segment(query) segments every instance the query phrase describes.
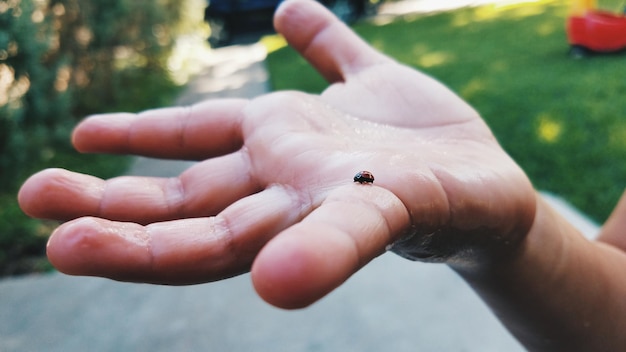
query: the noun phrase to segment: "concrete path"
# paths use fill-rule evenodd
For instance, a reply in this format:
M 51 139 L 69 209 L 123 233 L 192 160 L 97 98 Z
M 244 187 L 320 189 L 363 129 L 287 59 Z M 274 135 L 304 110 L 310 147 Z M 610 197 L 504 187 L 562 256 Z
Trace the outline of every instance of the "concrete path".
M 265 304 L 256 296 L 247 275 L 216 283 L 185 287 L 168 287 L 120 283 L 98 278 L 71 277 L 58 274 L 17 278 L 0 281 L 0 351 L 151 351 L 292 351 L 364 352 L 445 351 L 515 352 L 523 350 L 461 279 L 445 266 L 409 262 L 390 253 L 374 261 L 337 290 L 310 308 L 298 311 L 282 311 Z M 190 84 L 178 103 L 187 104 L 209 97 L 252 97 L 267 91 L 263 47 L 253 45 L 227 47 L 216 52 L 204 73 Z M 140 158 L 133 167 L 132 174 L 160 176 L 174 176 L 191 164 Z M 598 227 L 556 197 L 547 195 L 548 200 L 592 237 Z

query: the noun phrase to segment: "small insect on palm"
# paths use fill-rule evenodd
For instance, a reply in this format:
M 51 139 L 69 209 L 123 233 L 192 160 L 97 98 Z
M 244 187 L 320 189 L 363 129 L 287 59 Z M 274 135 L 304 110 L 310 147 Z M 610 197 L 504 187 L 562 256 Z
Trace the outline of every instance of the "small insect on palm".
M 368 171 L 359 171 L 354 177 L 354 182 L 357 182 L 362 184 L 367 183 L 373 183 L 374 181 L 374 177 L 372 173 Z

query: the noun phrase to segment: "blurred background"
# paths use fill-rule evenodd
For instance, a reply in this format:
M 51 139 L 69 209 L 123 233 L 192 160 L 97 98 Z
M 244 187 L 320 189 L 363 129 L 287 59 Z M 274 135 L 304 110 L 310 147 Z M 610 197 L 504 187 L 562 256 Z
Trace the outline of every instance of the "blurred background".
M 81 119 L 90 114 L 114 111 L 134 111 L 171 104 L 182 83 L 176 81 L 170 68 L 177 38 L 184 34 L 203 29 L 202 15 L 197 16 L 198 9 L 203 9 L 204 1 L 146 1 L 124 0 L 107 1 L 47 0 L 11 0 L 0 2 L 0 275 L 12 275 L 49 269 L 43 256 L 46 238 L 54 224 L 27 219 L 16 205 L 16 192 L 21 183 L 31 174 L 45 167 L 59 167 L 91 173 L 101 177 L 112 177 L 123 173 L 129 165 L 128 159 L 96 155 L 80 155 L 72 150 L 69 138 L 73 126 Z
M 271 15 L 279 1 L 218 1 L 186 0 L 93 0 L 4 0 L 0 2 L 0 276 L 13 277 L 54 271 L 45 258 L 45 243 L 56 222 L 29 219 L 20 211 L 15 198 L 20 185 L 31 174 L 46 167 L 60 167 L 108 178 L 136 171 L 138 159 L 120 156 L 82 155 L 71 149 L 70 136 L 73 125 L 89 114 L 116 111 L 137 111 L 176 104 L 189 104 L 208 97 L 224 96 L 228 90 L 254 80 L 262 82 L 262 90 L 295 89 L 320 93 L 328 84 L 271 31 Z M 491 126 L 504 148 L 520 163 L 538 188 L 560 196 L 598 224 L 606 218 L 626 186 L 626 59 L 622 50 L 600 53 L 587 52 L 585 57 L 571 56 L 566 27 L 574 0 L 500 1 L 368 1 L 322 1 L 347 22 L 372 45 L 400 61 L 437 77 L 476 107 Z M 623 16 L 625 1 L 602 0 L 592 5 L 616 16 Z M 463 330 L 463 324 L 440 301 L 439 310 Z M 39 283 L 65 285 L 67 279 L 44 275 Z M 345 291 L 337 296 L 343 306 L 359 301 Z M 398 274 L 402 281 L 418 275 L 414 271 Z M 385 261 L 372 271 L 385 277 Z M 150 290 L 169 296 L 174 291 L 162 288 Z M 446 332 L 425 330 L 445 340 Z M 218 285 L 214 289 L 227 296 L 229 289 Z M 253 67 L 262 71 L 251 74 L 240 73 Z M 134 287 L 131 292 L 146 294 L 145 288 Z M 372 289 L 370 280 L 356 285 Z M 446 350 L 464 350 L 455 345 Z M 98 286 L 88 279 L 88 287 Z M 494 351 L 506 345 L 495 344 Z M 178 172 L 168 166 L 168 173 Z

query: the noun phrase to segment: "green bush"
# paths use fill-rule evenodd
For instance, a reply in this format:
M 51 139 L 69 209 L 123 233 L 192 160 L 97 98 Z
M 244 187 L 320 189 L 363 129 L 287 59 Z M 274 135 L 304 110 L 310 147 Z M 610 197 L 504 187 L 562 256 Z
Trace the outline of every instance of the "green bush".
M 166 62 L 181 22 L 182 6 L 179 0 L 94 0 L 90 1 L 68 0 L 8 0 L 0 2 L 0 274 L 21 271 L 11 264 L 17 258 L 43 254 L 46 237 L 40 235 L 43 224 L 26 218 L 19 210 L 15 197 L 19 185 L 32 173 L 45 167 L 63 167 L 93 174 L 100 177 L 111 177 L 122 173 L 128 165 L 128 159 L 112 158 L 107 156 L 81 155 L 73 151 L 69 141 L 71 130 L 78 120 L 89 114 L 113 111 L 136 111 L 169 104 L 179 88 L 169 78 Z

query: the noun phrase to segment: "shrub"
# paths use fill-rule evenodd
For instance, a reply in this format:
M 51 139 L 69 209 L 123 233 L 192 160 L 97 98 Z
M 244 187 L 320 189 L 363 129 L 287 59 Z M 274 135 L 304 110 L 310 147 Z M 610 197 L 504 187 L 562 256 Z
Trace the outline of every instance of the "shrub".
M 169 78 L 166 62 L 171 50 L 181 18 L 181 2 L 173 0 L 96 0 L 90 1 L 68 0 L 9 0 L 0 2 L 0 274 L 7 266 L 8 262 L 23 255 L 43 255 L 45 237 L 37 234 L 42 225 L 22 215 L 15 201 L 15 194 L 19 186 L 27 176 L 40 169 L 49 166 L 64 167 L 91 173 L 101 177 L 111 177 L 124 171 L 127 162 L 100 156 L 85 156 L 75 153 L 69 143 L 69 135 L 77 120 L 89 114 L 120 110 L 136 111 L 169 103 L 178 89 Z

